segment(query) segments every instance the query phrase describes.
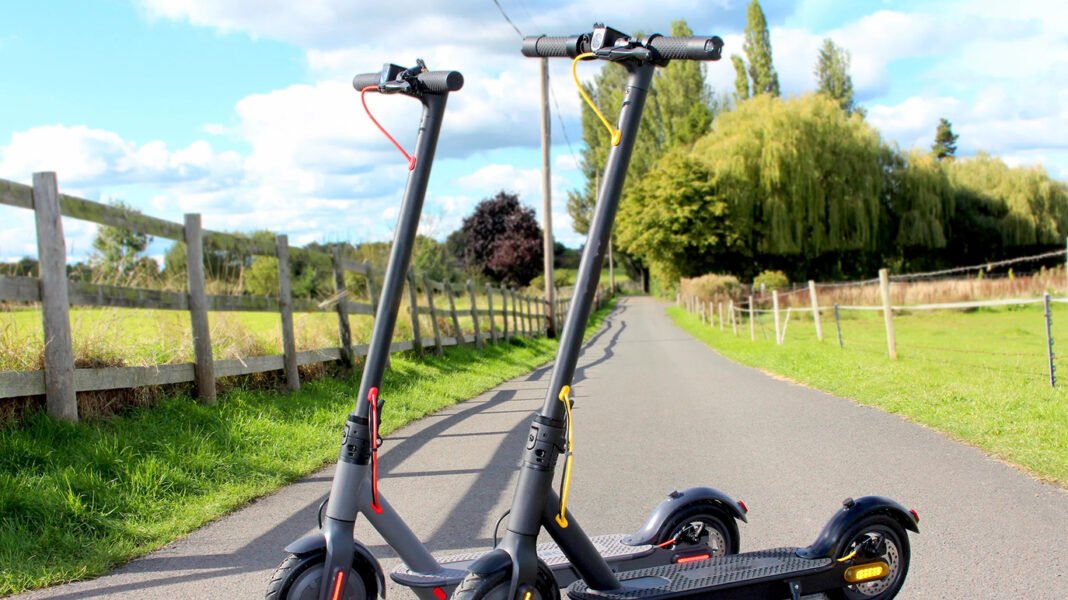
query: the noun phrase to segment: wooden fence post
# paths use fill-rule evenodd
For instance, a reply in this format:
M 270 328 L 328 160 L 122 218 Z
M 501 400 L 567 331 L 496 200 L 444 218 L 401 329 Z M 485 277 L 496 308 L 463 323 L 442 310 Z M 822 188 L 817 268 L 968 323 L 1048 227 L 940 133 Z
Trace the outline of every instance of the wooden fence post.
M 377 308 L 378 298 L 373 276 L 373 269 L 369 261 L 364 261 L 366 286 L 372 311 L 372 321 L 377 317 Z
M 888 270 L 884 268 L 879 270 L 880 290 L 883 306 L 884 318 L 886 331 L 888 352 L 889 356 L 892 360 L 896 360 L 897 356 L 896 347 L 896 341 L 893 322 L 892 309 L 890 296 Z
M 536 318 L 531 295 L 525 295 L 528 324 L 531 337 L 536 337 L 540 332 L 540 328 L 536 323 Z
M 1047 343 L 1048 369 L 1051 387 L 1056 387 L 1056 376 L 1055 357 L 1053 345 L 1050 298 L 1048 291 L 1044 293 L 1044 314 Z
M 285 234 L 276 236 L 276 254 L 278 262 L 279 288 L 279 309 L 281 314 L 282 328 L 284 369 L 287 389 L 294 391 L 300 390 L 300 383 L 296 352 L 292 305 L 292 296 L 290 276 L 288 238 Z
M 435 351 L 438 356 L 443 354 L 441 339 L 433 297 L 433 289 L 426 273 L 424 273 L 422 278 L 430 312 L 433 335 L 434 337 Z
M 737 338 L 738 334 L 738 327 L 735 308 L 733 304 L 733 300 L 731 300 L 729 304 L 728 311 L 730 316 L 730 320 L 732 327 L 733 333 Z
M 755 333 L 754 310 L 754 299 L 751 294 L 748 298 L 748 308 L 749 326 L 751 338 L 751 342 L 755 342 L 756 338 Z
M 483 346 L 483 342 L 480 327 L 480 323 L 478 317 L 476 300 L 473 282 L 469 279 L 466 284 L 466 286 L 471 305 L 470 311 L 472 319 L 475 337 L 475 343 L 476 347 L 481 349 Z
M 844 348 L 844 345 L 840 321 L 839 305 L 836 302 L 833 307 L 838 340 L 840 348 Z
M 450 312 L 453 325 L 453 332 L 456 339 L 456 344 L 461 345 L 466 341 L 460 326 L 456 309 L 452 286 L 449 281 L 445 281 L 443 286 L 450 305 Z
M 187 271 L 189 303 L 194 346 L 196 390 L 201 401 L 208 404 L 214 404 L 216 400 L 216 392 L 212 351 L 206 299 L 201 218 L 199 214 L 185 214 L 184 237 L 187 247 Z
M 62 226 L 57 178 L 54 172 L 39 172 L 33 174 L 33 205 L 35 217 L 39 267 L 39 279 L 44 340 L 46 410 L 49 417 L 75 422 L 79 419 L 75 388 L 73 346 L 69 312 L 69 297 L 66 267 L 66 249 Z
M 519 324 L 520 308 L 517 298 L 517 295 L 514 288 L 508 288 L 506 293 L 510 294 L 512 303 L 513 329 L 514 335 L 523 335 Z
M 781 345 L 781 328 L 780 321 L 779 302 L 777 290 L 773 290 L 772 293 L 775 334 L 776 343 Z
M 724 310 L 724 304 L 720 301 L 718 303 L 719 323 L 719 327 L 721 331 L 725 331 Z
M 338 298 L 335 308 L 338 315 L 338 325 L 340 348 L 340 355 L 342 363 L 347 369 L 353 368 L 354 363 L 352 349 L 352 343 L 351 328 L 347 308 L 347 295 L 342 293 L 346 290 L 345 284 L 343 263 L 338 246 L 333 246 L 332 259 L 334 274 L 335 292 Z
M 418 296 L 415 276 L 413 268 L 409 266 L 407 277 L 407 283 L 410 307 L 411 320 L 413 339 L 413 349 L 418 354 L 422 354 L 423 348 L 419 321 L 418 302 Z
M 503 323 L 502 328 L 502 333 L 505 340 L 509 339 L 509 318 L 507 307 L 508 309 L 508 292 L 507 287 L 502 286 L 500 290 L 501 291 L 502 313 L 502 319 Z
M 498 334 L 495 320 L 495 316 L 492 297 L 492 285 L 488 283 L 486 287 L 487 295 L 487 301 L 489 317 L 491 341 L 495 344 L 498 342 Z
M 810 299 L 817 339 L 820 343 L 824 340 L 821 323 L 821 318 L 817 296 L 816 284 L 813 279 L 808 281 Z

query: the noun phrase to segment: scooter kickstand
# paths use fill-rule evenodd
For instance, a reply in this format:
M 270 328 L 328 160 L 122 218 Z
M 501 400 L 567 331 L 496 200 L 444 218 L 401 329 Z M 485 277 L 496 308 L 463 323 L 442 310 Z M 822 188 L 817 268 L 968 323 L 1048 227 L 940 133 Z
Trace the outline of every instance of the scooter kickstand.
M 787 583 L 791 596 L 791 600 L 800 600 L 801 596 L 800 595 L 801 586 L 799 580 L 788 580 Z

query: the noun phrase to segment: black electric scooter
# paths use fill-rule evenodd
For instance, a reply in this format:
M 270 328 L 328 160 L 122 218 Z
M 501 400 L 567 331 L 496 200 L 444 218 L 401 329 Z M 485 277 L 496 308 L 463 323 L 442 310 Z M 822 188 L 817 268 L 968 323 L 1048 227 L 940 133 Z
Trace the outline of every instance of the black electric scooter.
M 918 514 L 891 500 L 874 496 L 847 500 L 812 544 L 804 548 L 778 548 L 623 572 L 616 572 L 594 549 L 566 505 L 569 481 L 571 408 L 569 394 L 580 347 L 647 94 L 656 68 L 672 60 L 714 60 L 720 58 L 722 42 L 718 37 L 671 38 L 654 35 L 641 40 L 597 24 L 591 33 L 568 37 L 527 37 L 523 44 L 523 54 L 530 57 L 563 57 L 606 60 L 628 69 L 629 77 L 602 183 L 547 394 L 539 414 L 534 417 L 522 459 L 507 529 L 499 546 L 467 567 L 470 572 L 453 596 L 457 600 L 492 598 L 530 600 L 559 598 L 557 584 L 547 577 L 535 551 L 539 532 L 544 528 L 577 570 L 582 579 L 566 589 L 573 600 L 693 598 L 798 598 L 803 594 L 826 593 L 836 598 L 862 598 L 883 600 L 894 597 L 904 584 L 911 552 L 906 530 L 917 532 Z M 565 454 L 562 491 L 558 497 L 552 488 L 557 458 Z
M 267 600 L 328 600 L 372 598 L 385 592 L 385 578 L 377 559 L 353 537 L 356 517 L 362 513 L 405 563 L 391 574 L 393 580 L 410 588 L 420 598 L 439 600 L 447 598 L 467 574 L 467 567 L 483 553 L 434 558 L 377 488 L 378 424 L 382 402 L 379 391 L 385 368 L 448 93 L 461 89 L 464 80 L 458 72 L 425 72 L 422 62 L 411 70 L 387 64 L 380 73 L 356 75 L 353 84 L 357 90 L 410 96 L 419 100 L 424 107 L 414 158 L 408 157 L 411 174 L 404 195 L 355 410 L 348 416 L 331 491 L 320 521 L 320 530 L 301 538 L 285 547 L 289 555 L 275 571 L 266 594 Z M 740 544 L 736 520 L 745 520 L 745 505 L 712 488 L 702 487 L 672 493 L 652 511 L 644 526 L 636 534 L 600 536 L 586 541 L 586 549 L 621 571 L 667 564 L 682 560 L 702 560 L 715 555 L 736 553 Z M 552 543 L 538 548 L 545 579 L 565 585 L 577 580 L 579 569 Z

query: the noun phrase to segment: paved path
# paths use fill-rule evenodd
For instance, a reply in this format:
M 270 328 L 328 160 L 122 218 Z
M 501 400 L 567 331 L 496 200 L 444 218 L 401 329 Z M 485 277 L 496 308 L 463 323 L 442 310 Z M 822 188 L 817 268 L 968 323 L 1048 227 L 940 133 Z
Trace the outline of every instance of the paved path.
M 893 497 L 920 511 L 922 535 L 913 536 L 913 566 L 901 598 L 1068 598 L 1068 495 L 938 433 L 877 410 L 778 380 L 726 360 L 669 323 L 662 303 L 646 298 L 627 298 L 585 352 L 575 386 L 576 451 L 571 506 L 587 531 L 596 534 L 635 530 L 651 507 L 673 488 L 710 484 L 747 501 L 751 523 L 742 525 L 742 549 L 808 544 L 847 495 L 879 494 Z M 543 368 L 394 433 L 384 446 L 382 488 L 416 533 L 434 550 L 451 551 L 489 547 L 495 520 L 508 507 L 516 464 L 531 413 L 539 407 L 550 372 Z M 328 490 L 331 470 L 326 469 L 105 577 L 28 594 L 23 598 L 167 598 L 260 598 L 285 544 L 314 528 L 316 509 Z M 362 522 L 356 531 L 389 570 L 395 562 L 391 550 Z M 405 598 L 404 590 L 393 586 L 389 598 Z

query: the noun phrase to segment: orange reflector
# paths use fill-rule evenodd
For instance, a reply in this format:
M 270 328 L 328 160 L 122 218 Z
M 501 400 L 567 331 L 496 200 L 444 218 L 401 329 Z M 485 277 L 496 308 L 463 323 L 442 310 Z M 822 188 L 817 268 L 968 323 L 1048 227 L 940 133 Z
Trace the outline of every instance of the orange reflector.
M 890 571 L 888 563 L 881 562 L 868 563 L 849 567 L 844 574 L 844 579 L 850 583 L 859 583 L 881 579 L 887 576 Z
M 699 555 L 684 556 L 675 558 L 674 562 L 678 564 L 685 564 L 699 561 L 708 560 L 711 555 L 709 554 L 697 554 Z
M 447 596 L 448 596 L 446 592 L 440 587 L 436 587 L 432 590 L 435 596 L 438 600 L 446 600 Z
M 341 596 L 343 582 L 344 576 L 344 571 L 339 570 L 335 582 L 335 586 L 332 598 L 332 600 L 340 600 Z

